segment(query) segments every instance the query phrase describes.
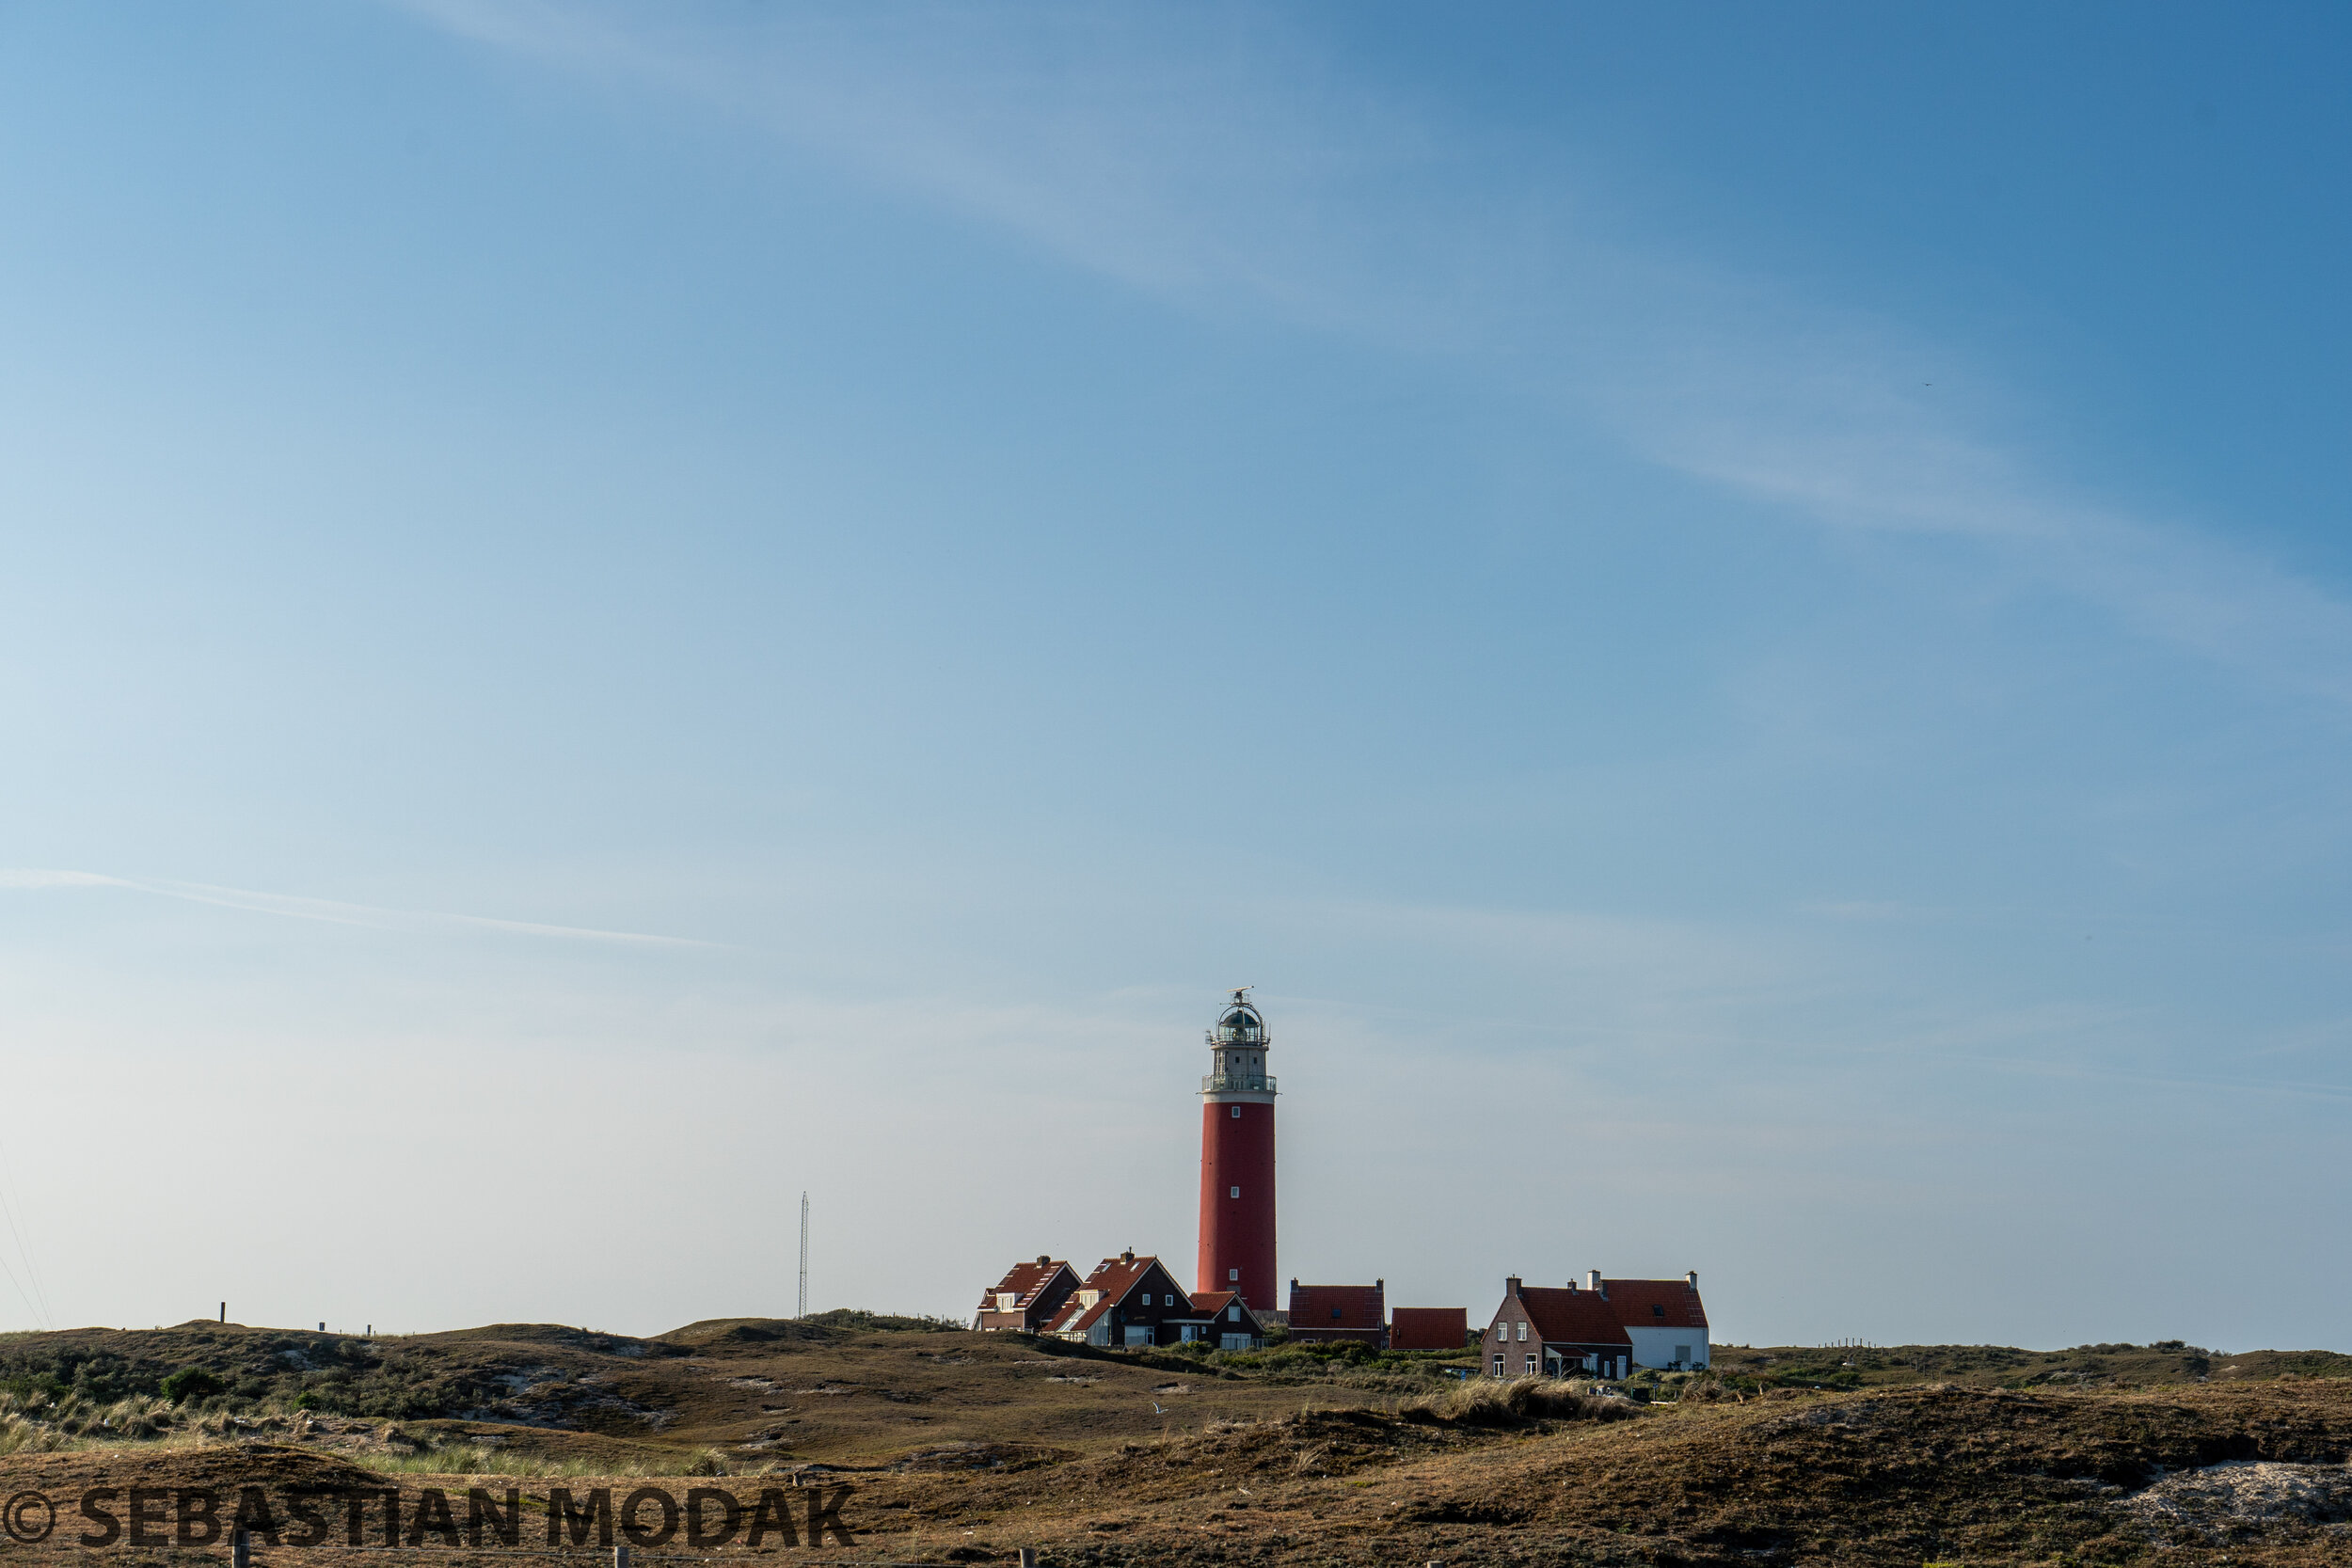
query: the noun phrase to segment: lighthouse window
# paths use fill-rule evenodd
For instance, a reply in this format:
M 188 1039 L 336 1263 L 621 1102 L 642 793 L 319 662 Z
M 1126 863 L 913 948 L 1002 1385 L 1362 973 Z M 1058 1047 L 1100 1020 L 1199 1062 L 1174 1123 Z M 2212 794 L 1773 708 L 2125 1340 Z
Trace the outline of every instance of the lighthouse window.
M 1235 1119 L 1239 1118 L 1241 1115 L 1241 1108 L 1237 1103 L 1232 1107 L 1232 1117 Z
M 1229 1282 L 1238 1282 L 1238 1268 L 1231 1268 L 1229 1271 Z
M 1240 1188 L 1236 1185 L 1229 1188 L 1229 1196 L 1236 1200 L 1240 1196 Z

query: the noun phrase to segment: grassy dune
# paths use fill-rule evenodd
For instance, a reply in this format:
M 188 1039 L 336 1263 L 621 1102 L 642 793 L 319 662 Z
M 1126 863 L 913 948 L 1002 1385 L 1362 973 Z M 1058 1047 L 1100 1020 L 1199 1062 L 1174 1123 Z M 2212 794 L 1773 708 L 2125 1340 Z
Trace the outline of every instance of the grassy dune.
M 763 1488 L 850 1485 L 860 1547 L 828 1553 L 897 1561 L 987 1561 L 1034 1544 L 1053 1562 L 1549 1562 L 1786 1564 L 1811 1562 L 2352 1563 L 2352 1385 L 2344 1358 L 2315 1352 L 2222 1356 L 2185 1346 L 2090 1346 L 2051 1354 L 1982 1347 L 1723 1350 L 1716 1374 L 1640 1378 L 1629 1387 L 1453 1379 L 1443 1358 L 1289 1351 L 1246 1355 L 1108 1352 L 861 1313 L 804 1323 L 725 1319 L 644 1339 L 560 1326 L 521 1324 L 375 1341 L 205 1323 L 138 1333 L 104 1330 L 0 1338 L 0 1481 L 171 1485 L 261 1465 L 329 1484 L 458 1489 L 485 1483 L 637 1486 L 650 1477 L 726 1488 L 749 1503 Z

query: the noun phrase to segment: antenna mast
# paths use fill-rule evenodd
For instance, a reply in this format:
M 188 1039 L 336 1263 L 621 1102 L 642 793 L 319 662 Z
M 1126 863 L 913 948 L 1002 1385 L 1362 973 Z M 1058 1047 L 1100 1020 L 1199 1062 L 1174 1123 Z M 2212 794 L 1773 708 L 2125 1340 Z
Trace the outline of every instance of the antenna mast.
M 803 1319 L 807 1316 L 808 1233 L 809 1203 L 805 1190 L 801 1196 L 800 1227 L 799 1282 L 796 1318 Z

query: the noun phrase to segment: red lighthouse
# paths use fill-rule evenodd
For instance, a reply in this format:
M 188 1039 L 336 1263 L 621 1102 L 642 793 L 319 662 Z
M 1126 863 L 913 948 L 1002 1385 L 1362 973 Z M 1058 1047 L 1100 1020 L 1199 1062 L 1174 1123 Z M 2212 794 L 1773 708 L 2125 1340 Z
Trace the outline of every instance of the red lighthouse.
M 1201 1291 L 1235 1291 L 1253 1311 L 1277 1308 L 1275 1148 L 1276 1079 L 1265 1070 L 1269 1040 L 1262 1016 L 1242 989 L 1236 990 L 1207 1037 L 1212 1051 L 1212 1073 L 1202 1079 L 1202 1157 L 1196 1289 Z

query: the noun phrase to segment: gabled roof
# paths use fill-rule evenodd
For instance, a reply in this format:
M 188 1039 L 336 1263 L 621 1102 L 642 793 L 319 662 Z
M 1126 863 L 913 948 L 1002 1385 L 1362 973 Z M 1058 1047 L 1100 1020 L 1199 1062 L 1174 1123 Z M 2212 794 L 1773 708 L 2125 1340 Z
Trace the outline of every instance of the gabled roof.
M 1189 1297 L 1194 1314 L 1206 1319 L 1219 1319 L 1234 1305 L 1240 1306 L 1244 1321 L 1262 1331 L 1263 1325 L 1257 1316 L 1235 1291 L 1192 1292 Z
M 1393 1349 L 1460 1349 L 1468 1343 L 1468 1312 L 1466 1307 L 1395 1307 L 1391 1312 L 1391 1342 Z
M 995 1305 L 998 1294 L 1009 1291 L 1015 1294 L 1015 1309 L 1028 1307 L 1041 1291 L 1053 1282 L 1059 1274 L 1068 1273 L 1074 1282 L 1075 1274 L 1065 1260 L 1041 1259 L 1014 1264 L 997 1284 L 985 1292 L 979 1308 L 985 1311 L 1000 1310 Z
M 1126 1255 L 1104 1259 L 1089 1275 L 1045 1331 L 1059 1334 L 1084 1332 L 1142 1285 L 1156 1269 L 1161 1279 L 1172 1287 L 1175 1281 L 1155 1257 Z M 1100 1292 L 1091 1306 L 1084 1302 L 1085 1292 Z M 1190 1300 L 1179 1286 L 1175 1288 L 1181 1305 Z
M 1290 1291 L 1290 1325 L 1294 1333 L 1336 1330 L 1360 1330 L 1376 1332 L 1386 1327 L 1384 1286 L 1303 1286 L 1293 1281 Z
M 1545 1341 L 1573 1344 L 1623 1345 L 1630 1349 L 1630 1341 L 1612 1304 L 1594 1291 L 1570 1289 L 1521 1286 L 1518 1293 L 1530 1320 Z
M 1645 1280 L 1603 1278 L 1603 1291 L 1609 1306 L 1616 1311 L 1620 1323 L 1628 1328 L 1647 1327 L 1705 1329 L 1708 1326 L 1698 1290 L 1685 1279 Z

